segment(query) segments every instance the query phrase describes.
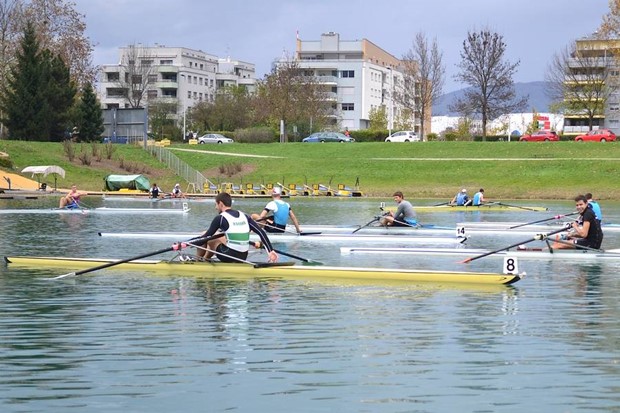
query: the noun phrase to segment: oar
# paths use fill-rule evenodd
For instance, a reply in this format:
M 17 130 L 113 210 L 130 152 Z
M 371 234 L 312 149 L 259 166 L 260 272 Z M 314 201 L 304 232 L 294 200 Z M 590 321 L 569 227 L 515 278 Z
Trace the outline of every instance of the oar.
M 545 222 L 553 220 L 562 219 L 562 218 L 574 215 L 579 214 L 579 212 L 572 212 L 572 213 L 560 215 L 557 215 L 553 217 L 539 220 L 521 224 L 509 227 L 509 229 L 519 228 L 519 227 L 536 224 Z
M 305 258 L 285 252 L 284 251 L 273 248 L 273 249 L 276 253 L 308 263 L 319 265 L 323 265 L 323 263 L 321 262 Z M 250 245 L 254 246 L 256 248 L 261 248 L 262 244 L 259 242 L 250 242 Z
M 447 205 L 451 202 L 447 201 L 449 202 L 444 202 L 437 204 L 431 205 L 434 206 L 442 206 Z
M 468 263 L 474 260 L 481 258 L 503 251 L 516 247 L 523 244 L 529 243 L 534 241 L 545 240 L 551 235 L 564 231 L 569 229 L 565 227 L 546 234 L 536 234 L 533 238 L 513 244 L 509 246 L 482 254 L 474 257 L 467 258 L 459 263 Z
M 92 268 L 69 273 L 51 278 L 46 278 L 49 280 L 56 280 L 71 276 L 76 276 L 111 267 L 121 264 L 160 254 L 167 252 L 174 251 L 179 249 L 179 244 L 175 244 L 172 246 L 152 252 L 129 258 L 103 264 Z M 220 233 L 209 237 L 205 237 L 193 238 L 181 244 L 190 242 L 202 244 L 211 240 L 224 236 L 224 233 Z
M 284 229 L 265 223 L 264 226 L 274 229 L 278 229 L 282 231 L 283 232 L 294 234 L 299 236 L 310 235 L 318 235 L 322 233 L 323 232 L 302 232 L 298 233 L 295 231 Z
M 497 206 L 498 205 L 515 208 L 531 211 L 537 211 L 536 209 L 532 208 L 515 205 L 502 203 L 503 202 L 497 202 Z
M 374 222 L 375 222 L 381 219 L 381 217 L 375 217 L 375 218 L 364 225 L 359 227 L 360 228 L 355 229 L 352 233 L 353 234 L 366 227 Z

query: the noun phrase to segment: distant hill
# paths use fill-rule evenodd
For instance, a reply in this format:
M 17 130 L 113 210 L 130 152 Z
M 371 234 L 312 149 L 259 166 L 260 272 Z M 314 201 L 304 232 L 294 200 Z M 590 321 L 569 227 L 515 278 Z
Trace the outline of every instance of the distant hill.
M 548 112 L 551 100 L 546 94 L 546 82 L 542 81 L 538 81 L 534 82 L 515 83 L 515 89 L 517 96 L 524 96 L 529 95 L 529 102 L 524 112 L 530 112 L 534 109 L 539 112 Z M 450 112 L 449 109 L 450 104 L 464 95 L 464 92 L 468 89 L 464 88 L 456 91 L 445 94 L 433 105 L 432 114 L 434 116 L 458 116 L 458 113 Z

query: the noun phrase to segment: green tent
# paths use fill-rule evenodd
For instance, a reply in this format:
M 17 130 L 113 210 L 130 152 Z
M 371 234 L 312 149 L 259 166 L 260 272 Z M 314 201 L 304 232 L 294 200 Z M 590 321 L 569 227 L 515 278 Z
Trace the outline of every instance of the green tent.
M 150 187 L 150 183 L 148 179 L 142 175 L 109 175 L 104 178 L 105 182 L 105 190 L 110 191 L 117 191 L 121 189 L 129 189 L 134 190 L 149 191 Z

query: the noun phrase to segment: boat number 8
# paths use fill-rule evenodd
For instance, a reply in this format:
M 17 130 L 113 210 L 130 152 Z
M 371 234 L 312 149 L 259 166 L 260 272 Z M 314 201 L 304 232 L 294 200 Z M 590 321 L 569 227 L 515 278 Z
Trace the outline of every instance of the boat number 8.
M 505 257 L 504 259 L 503 272 L 505 274 L 519 274 L 517 259 L 513 257 Z

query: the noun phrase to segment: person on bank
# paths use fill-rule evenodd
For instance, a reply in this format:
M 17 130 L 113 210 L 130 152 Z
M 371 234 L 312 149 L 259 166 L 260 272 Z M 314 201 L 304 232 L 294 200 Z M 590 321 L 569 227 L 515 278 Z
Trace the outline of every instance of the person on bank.
M 450 205 L 463 206 L 468 206 L 470 205 L 472 201 L 470 199 L 467 194 L 467 190 L 466 189 L 462 189 L 459 193 L 458 192 L 450 202 Z
M 587 200 L 588 204 L 588 206 L 592 209 L 595 214 L 595 215 L 599 222 L 600 224 L 602 221 L 602 211 L 600 206 L 598 202 L 594 200 L 593 201 L 593 197 L 591 193 L 586 193 L 585 196 Z
M 595 249 L 600 249 L 603 239 L 603 233 L 599 221 L 596 217 L 594 211 L 588 205 L 587 199 L 585 195 L 580 195 L 575 198 L 575 205 L 579 215 L 576 221 L 571 224 L 572 229 L 568 232 L 567 243 L 554 242 L 553 248 L 579 248 L 579 246 Z
M 171 197 L 176 198 L 183 198 L 185 197 L 181 190 L 180 185 L 179 183 L 176 183 L 171 193 Z
M 396 191 L 393 195 L 394 201 L 398 204 L 397 209 L 393 214 L 390 210 L 380 221 L 381 225 L 388 226 L 402 226 L 415 227 L 418 225 L 415 211 L 411 203 L 405 200 L 402 191 Z
M 260 214 L 252 214 L 251 218 L 259 223 L 259 224 L 266 232 L 277 233 L 284 233 L 289 217 L 294 225 L 297 233 L 301 233 L 299 223 L 289 204 L 281 199 L 282 190 L 280 186 L 275 186 L 272 190 L 272 200 L 268 203 Z
M 79 202 L 81 197 L 86 194 L 77 190 L 77 187 L 74 183 L 71 187 L 71 191 L 67 195 L 60 198 L 59 208 L 74 209 L 80 208 Z
M 475 194 L 474 195 L 472 205 L 475 206 L 479 206 L 483 205 L 486 201 L 484 197 L 484 190 L 483 188 L 479 188 L 481 189 Z
M 150 198 L 156 199 L 163 195 L 163 191 L 158 187 L 156 183 L 155 182 L 149 190 Z
M 210 237 L 219 232 L 223 232 L 226 235 L 207 242 L 203 249 L 197 248 L 197 256 L 208 260 L 215 255 L 222 262 L 236 263 L 247 260 L 248 253 L 250 245 L 250 231 L 258 234 L 261 242 L 265 247 L 269 254 L 269 262 L 277 262 L 278 256 L 274 250 L 268 237 L 264 230 L 249 216 L 243 212 L 232 209 L 232 198 L 230 194 L 224 192 L 218 194 L 215 199 L 215 204 L 218 214 L 212 221 L 208 229 L 202 235 L 202 237 Z

